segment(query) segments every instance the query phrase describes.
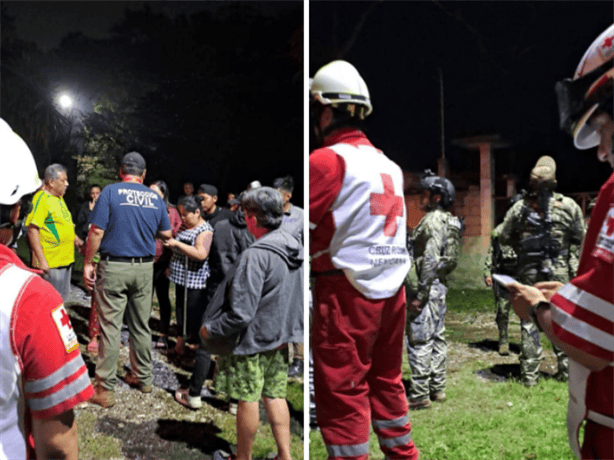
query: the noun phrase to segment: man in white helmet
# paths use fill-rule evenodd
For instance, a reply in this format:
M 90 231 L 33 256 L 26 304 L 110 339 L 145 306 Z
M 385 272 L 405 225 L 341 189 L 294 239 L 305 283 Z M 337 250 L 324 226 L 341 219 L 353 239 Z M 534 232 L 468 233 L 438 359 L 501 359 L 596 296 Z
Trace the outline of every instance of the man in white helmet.
M 0 119 L 0 421 L 0 459 L 64 458 L 77 460 L 78 456 L 77 427 L 73 407 L 94 395 L 84 362 L 79 351 L 77 339 L 59 294 L 49 283 L 30 271 L 7 246 L 13 240 L 14 228 L 19 220 L 23 197 L 37 191 L 41 184 L 33 157 L 24 141 L 12 131 L 7 123 Z
M 311 121 L 314 141 L 319 144 L 309 157 L 310 187 L 310 228 L 314 301 L 311 336 L 314 365 L 316 416 L 330 459 L 367 459 L 369 452 L 369 432 L 371 423 L 379 439 L 380 446 L 387 458 L 415 460 L 419 454 L 411 439 L 407 400 L 401 378 L 401 370 L 406 300 L 402 283 L 410 267 L 410 261 L 406 246 L 406 211 L 403 196 L 403 176 L 400 168 L 372 145 L 360 128 L 362 122 L 372 111 L 368 89 L 363 79 L 352 65 L 344 61 L 333 61 L 315 73 L 311 86 Z
M 524 320 L 531 320 L 559 347 L 569 356 L 569 400 L 567 423 L 569 442 L 575 456 L 584 459 L 614 459 L 614 205 L 614 173 L 602 187 L 591 216 L 576 277 L 565 285 L 555 282 L 536 283 L 535 287 L 514 283 L 508 287 L 515 312 Z M 562 128 L 573 136 L 575 146 L 580 149 L 596 147 L 599 160 L 614 166 L 613 144 L 614 124 L 612 111 L 614 42 L 614 24 L 595 40 L 584 55 L 572 80 L 565 80 L 556 84 Z M 581 448 L 578 439 L 580 427 L 585 421 L 584 438 Z

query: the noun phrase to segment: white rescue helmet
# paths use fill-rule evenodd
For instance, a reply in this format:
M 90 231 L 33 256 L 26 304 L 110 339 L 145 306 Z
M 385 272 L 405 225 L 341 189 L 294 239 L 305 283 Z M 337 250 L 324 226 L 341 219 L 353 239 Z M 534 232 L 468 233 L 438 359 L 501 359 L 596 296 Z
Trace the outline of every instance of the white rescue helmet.
M 0 118 L 0 205 L 4 205 L 11 206 L 18 202 L 23 196 L 34 192 L 41 186 L 41 182 L 34 159 L 30 150 L 24 141 L 11 128 L 4 120 Z
M 555 89 L 557 94 L 561 127 L 573 136 L 575 147 L 582 150 L 598 146 L 600 142 L 600 134 L 587 123 L 590 118 L 601 105 L 602 109 L 611 110 L 613 93 L 614 69 L 612 64 L 614 59 L 614 25 L 611 25 L 591 44 L 580 61 L 572 80 L 567 79 L 557 83 Z
M 323 105 L 329 105 L 333 107 L 337 107 L 341 105 L 346 105 L 351 108 L 353 104 L 364 107 L 365 109 L 357 111 L 355 115 L 362 119 L 369 115 L 372 111 L 372 107 L 369 92 L 366 83 L 352 64 L 342 60 L 335 60 L 324 66 L 317 71 L 310 83 L 310 92 L 312 97 Z

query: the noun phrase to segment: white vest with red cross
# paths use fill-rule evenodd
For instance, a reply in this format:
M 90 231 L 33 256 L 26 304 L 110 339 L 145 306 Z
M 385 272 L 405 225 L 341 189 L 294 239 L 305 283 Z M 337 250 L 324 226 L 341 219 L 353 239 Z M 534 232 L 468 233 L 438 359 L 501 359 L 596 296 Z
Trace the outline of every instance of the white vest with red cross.
M 340 191 L 331 208 L 335 229 L 329 248 L 330 256 L 334 266 L 344 271 L 351 284 L 368 299 L 382 299 L 389 298 L 397 293 L 410 267 L 410 261 L 406 246 L 406 210 L 403 195 L 403 177 L 401 169 L 376 148 L 364 145 L 353 145 L 341 143 L 328 147 L 345 160 L 345 173 Z
M 11 318 L 16 301 L 23 287 L 32 274 L 15 266 L 9 266 L 4 270 L 0 271 L 0 418 L 0 460 L 9 459 L 26 459 L 26 442 L 24 434 L 24 402 L 20 392 L 21 367 L 17 357 L 14 353 L 11 344 Z

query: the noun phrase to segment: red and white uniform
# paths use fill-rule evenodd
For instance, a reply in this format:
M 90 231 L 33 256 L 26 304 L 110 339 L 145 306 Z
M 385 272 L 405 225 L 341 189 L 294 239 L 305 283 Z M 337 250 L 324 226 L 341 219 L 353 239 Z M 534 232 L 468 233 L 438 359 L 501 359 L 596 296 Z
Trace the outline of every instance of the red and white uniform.
M 570 397 L 567 420 L 570 445 L 576 456 L 583 458 L 614 458 L 614 249 L 614 173 L 603 186 L 591 215 L 591 219 L 585 240 L 577 276 L 554 296 L 551 301 L 555 307 L 552 311 L 553 330 L 559 339 L 591 355 L 610 362 L 609 366 L 599 372 L 592 372 L 570 358 L 569 375 L 569 389 Z M 578 433 L 581 423 L 587 419 L 583 445 L 581 451 L 578 442 Z
M 48 418 L 66 411 L 91 397 L 94 392 L 84 363 L 79 350 L 76 335 L 69 320 L 60 295 L 50 284 L 26 269 L 19 259 L 5 245 L 0 245 L 0 460 L 27 459 L 35 458 L 33 438 L 31 431 L 31 418 Z
M 316 412 L 319 425 L 331 459 L 345 458 L 368 459 L 369 431 L 371 422 L 387 458 L 416 459 L 419 453 L 411 440 L 406 398 L 401 378 L 401 369 L 406 300 L 402 283 L 411 265 L 406 248 L 406 213 L 403 195 L 402 170 L 371 144 L 362 131 L 351 128 L 336 130 L 325 139 L 325 147 L 312 152 L 309 159 L 310 175 L 310 232 L 311 270 L 314 277 L 314 306 L 311 338 L 313 351 Z

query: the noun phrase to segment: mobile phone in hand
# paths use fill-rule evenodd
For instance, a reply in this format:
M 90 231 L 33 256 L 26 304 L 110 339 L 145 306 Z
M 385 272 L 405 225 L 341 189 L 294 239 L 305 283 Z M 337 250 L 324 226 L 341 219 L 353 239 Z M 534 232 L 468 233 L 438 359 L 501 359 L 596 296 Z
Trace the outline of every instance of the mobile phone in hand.
M 507 286 L 510 284 L 517 282 L 517 280 L 507 275 L 497 274 L 493 274 L 492 279 L 500 285 L 503 289 L 507 290 Z

